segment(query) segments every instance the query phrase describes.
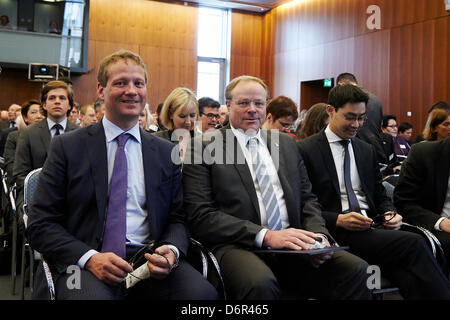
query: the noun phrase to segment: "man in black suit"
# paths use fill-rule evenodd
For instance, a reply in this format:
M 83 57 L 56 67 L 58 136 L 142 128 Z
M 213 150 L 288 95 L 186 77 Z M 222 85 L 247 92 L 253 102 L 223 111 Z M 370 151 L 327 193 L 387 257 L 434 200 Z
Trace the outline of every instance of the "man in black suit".
M 100 64 L 97 91 L 100 98 L 105 100 L 106 112 L 101 122 L 58 137 L 52 141 L 48 158 L 42 170 L 31 206 L 27 234 L 31 247 L 42 253 L 51 267 L 54 278 L 57 299 L 121 299 L 125 297 L 123 280 L 137 265 L 132 266 L 133 256 L 151 242 L 155 241 L 154 254 L 145 253 L 146 263 L 141 265 L 149 275 L 129 290 L 128 297 L 166 299 L 215 299 L 218 293 L 184 258 L 188 245 L 182 205 L 181 168 L 170 160 L 173 144 L 153 136 L 139 128 L 138 117 L 145 105 L 147 89 L 147 74 L 145 65 L 139 56 L 129 51 L 121 50 L 106 57 Z M 81 267 L 81 284 L 79 290 L 70 290 L 66 284 L 69 275 L 65 270 L 70 266 Z M 36 277 L 38 284 L 45 283 L 41 267 Z
M 402 217 L 398 214 L 394 215 L 395 209 L 383 186 L 374 148 L 355 137 L 366 116 L 366 104 L 369 96 L 357 86 L 343 85 L 330 90 L 327 111 L 330 117 L 330 122 L 326 129 L 300 142 L 299 146 L 312 184 L 312 192 L 316 194 L 323 209 L 328 228 L 339 244 L 350 246 L 350 251 L 372 264 L 378 265 L 386 277 L 399 288 L 403 297 L 407 299 L 450 299 L 450 285 L 422 237 L 415 234 L 397 230 L 401 227 Z M 383 229 L 374 228 L 373 223 L 376 215 L 383 215 L 386 219 L 382 225 Z
M 408 157 L 403 164 L 399 179 L 394 191 L 394 202 L 397 209 L 404 217 L 405 221 L 415 225 L 421 226 L 433 232 L 440 242 L 446 256 L 446 260 L 450 262 L 450 178 L 449 174 L 450 162 L 450 138 L 438 141 L 417 143 L 413 145 Z
M 263 248 L 301 250 L 308 249 L 318 239 L 328 246 L 334 241 L 325 226 L 319 205 L 314 195 L 294 139 L 278 131 L 272 132 L 260 129 L 265 120 L 265 108 L 268 97 L 268 89 L 262 80 L 249 76 L 240 76 L 229 83 L 226 89 L 226 99 L 230 112 L 229 116 L 230 126 L 217 130 L 213 130 L 193 139 L 191 153 L 187 153 L 183 169 L 184 205 L 190 230 L 195 238 L 212 250 L 219 262 L 227 294 L 232 299 L 279 299 L 282 289 L 288 289 L 307 297 L 338 299 L 369 299 L 370 294 L 366 285 L 367 273 L 367 263 L 345 251 L 319 255 L 311 259 L 302 259 L 300 255 L 257 256 L 252 250 Z
M 3 129 L 15 127 L 17 126 L 15 121 L 16 121 L 18 114 L 17 114 L 20 109 L 21 109 L 20 105 L 14 104 L 13 104 L 9 106 L 8 111 L 8 120 L 2 121 L 0 121 L 0 131 L 5 130 Z
M 42 167 L 47 157 L 47 153 L 51 140 L 55 135 L 59 135 L 72 130 L 78 129 L 78 126 L 67 120 L 67 113 L 74 103 L 73 93 L 65 82 L 59 81 L 50 81 L 43 88 L 41 94 L 41 102 L 45 119 L 22 129 L 18 140 L 14 162 L 13 173 L 13 180 L 17 183 L 18 193 L 18 199 L 23 199 L 22 193 L 24 181 L 28 173 L 35 169 Z

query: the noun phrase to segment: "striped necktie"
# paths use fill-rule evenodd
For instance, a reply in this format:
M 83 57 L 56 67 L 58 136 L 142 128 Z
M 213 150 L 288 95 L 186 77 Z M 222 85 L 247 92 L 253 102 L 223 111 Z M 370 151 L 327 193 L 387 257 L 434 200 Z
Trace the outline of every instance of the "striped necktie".
M 260 156 L 258 150 L 258 142 L 257 138 L 253 137 L 248 140 L 248 148 L 251 154 L 252 158 L 252 163 L 253 167 L 261 193 L 266 212 L 268 222 L 268 226 L 270 230 L 278 230 L 282 229 L 282 225 L 281 221 L 280 212 L 276 196 L 265 165 Z

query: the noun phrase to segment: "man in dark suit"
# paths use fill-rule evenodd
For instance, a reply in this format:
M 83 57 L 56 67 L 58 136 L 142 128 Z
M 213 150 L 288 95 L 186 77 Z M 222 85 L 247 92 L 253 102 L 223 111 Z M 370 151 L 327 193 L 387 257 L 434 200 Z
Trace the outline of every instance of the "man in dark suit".
M 67 112 L 73 106 L 74 100 L 73 93 L 64 81 L 50 81 L 43 88 L 41 94 L 41 102 L 45 119 L 29 126 L 21 130 L 16 150 L 13 172 L 13 181 L 17 183 L 18 193 L 18 199 L 23 199 L 22 193 L 24 181 L 28 173 L 35 169 L 42 167 L 47 157 L 47 153 L 51 139 L 55 136 L 79 128 L 78 126 L 72 123 L 67 120 Z
M 215 299 L 218 293 L 184 258 L 188 245 L 183 211 L 180 166 L 173 163 L 170 157 L 173 145 L 169 142 L 152 136 L 139 128 L 138 117 L 145 105 L 147 89 L 147 72 L 143 62 L 139 56 L 129 51 L 121 50 L 106 57 L 100 64 L 98 91 L 99 97 L 105 100 L 106 112 L 101 122 L 55 138 L 52 142 L 48 158 L 43 168 L 30 210 L 27 234 L 31 246 L 42 254 L 52 268 L 57 299 L 124 299 L 123 280 L 137 265 L 130 264 L 135 254 L 151 241 L 155 242 L 155 254 L 144 254 L 147 261 L 143 266 L 148 276 L 129 290 L 128 297 L 170 299 Z M 72 265 L 81 268 L 81 290 L 70 290 L 66 284 L 69 275 L 65 270 Z M 40 283 L 45 282 L 42 272 L 36 276 Z
M 439 240 L 444 251 L 447 261 L 450 261 L 450 177 L 449 173 L 450 163 L 450 138 L 433 142 L 425 142 L 414 144 L 407 158 L 403 164 L 399 179 L 394 191 L 394 202 L 397 209 L 404 217 L 405 221 L 415 225 L 421 226 L 433 232 Z
M 268 88 L 261 79 L 248 76 L 240 76 L 229 83 L 226 89 L 226 98 L 229 111 L 230 126 L 206 133 L 192 140 L 192 149 L 187 153 L 183 169 L 184 205 L 190 230 L 194 237 L 213 251 L 219 262 L 227 294 L 232 299 L 279 299 L 283 288 L 308 297 L 339 299 L 369 299 L 370 294 L 366 285 L 367 273 L 367 263 L 345 251 L 319 255 L 309 260 L 297 255 L 259 256 L 251 251 L 260 248 L 304 250 L 320 240 L 328 246 L 334 242 L 325 225 L 316 197 L 311 192 L 311 187 L 294 139 L 278 131 L 272 132 L 260 129 L 265 120 L 265 108 L 268 97 Z
M 366 105 L 366 109 L 367 119 L 359 130 L 358 129 L 357 137 L 366 142 L 373 145 L 376 151 L 377 159 L 379 163 L 387 164 L 391 163 L 392 158 L 386 155 L 381 135 L 381 126 L 383 114 L 381 101 L 373 94 L 365 90 L 364 91 L 368 94 L 369 98 Z M 359 86 L 356 77 L 350 73 L 342 73 L 337 78 L 336 82 L 338 86 L 349 84 L 356 86 Z
M 2 121 L 0 121 L 0 131 L 5 130 L 3 129 L 9 128 L 16 127 L 16 123 L 15 121 L 18 115 L 17 112 L 21 109 L 20 105 L 14 104 L 13 104 L 9 106 L 8 111 L 8 120 Z
M 407 299 L 450 299 L 450 285 L 422 237 L 415 234 L 398 230 L 402 222 L 402 217 L 398 214 L 394 215 L 395 209 L 383 186 L 374 148 L 355 137 L 365 118 L 368 95 L 355 85 L 343 85 L 330 90 L 327 111 L 330 117 L 330 124 L 319 133 L 298 143 L 312 184 L 312 192 L 316 194 L 323 209 L 328 228 L 339 244 L 350 246 L 350 251 L 372 264 L 378 265 L 385 276 L 400 289 L 402 296 Z M 383 215 L 385 219 L 381 225 L 384 229 L 373 228 L 376 215 Z

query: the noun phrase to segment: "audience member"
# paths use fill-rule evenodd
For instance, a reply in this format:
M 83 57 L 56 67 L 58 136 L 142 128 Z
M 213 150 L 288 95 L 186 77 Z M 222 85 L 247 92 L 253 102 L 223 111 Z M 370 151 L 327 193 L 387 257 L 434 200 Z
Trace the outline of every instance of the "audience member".
M 448 111 L 450 111 L 450 104 L 444 101 L 439 101 L 435 103 L 434 103 L 429 110 L 428 113 L 429 115 L 433 110 L 438 109 L 442 109 Z M 419 134 L 416 138 L 415 143 L 420 142 L 425 140 L 424 136 L 423 134 Z
M 41 103 L 45 120 L 37 122 L 21 130 L 17 144 L 13 173 L 13 178 L 17 185 L 17 199 L 23 199 L 23 188 L 24 180 L 28 173 L 35 169 L 42 167 L 47 157 L 47 152 L 52 138 L 56 135 L 60 135 L 67 131 L 75 130 L 79 127 L 67 120 L 67 112 L 74 104 L 73 92 L 69 89 L 67 83 L 60 81 L 49 81 L 43 88 L 41 94 Z
M 91 104 L 87 104 L 89 105 L 85 105 L 80 108 L 80 113 L 79 117 L 80 121 L 80 125 L 81 127 L 85 127 L 93 124 L 97 122 L 96 114 L 95 113 L 94 106 Z
M 159 103 L 156 110 L 152 115 L 153 120 L 152 122 L 149 126 L 149 132 L 155 132 L 159 131 L 164 130 L 164 126 L 161 124 L 160 120 L 160 116 L 163 105 L 163 103 Z
M 55 20 L 51 20 L 49 23 L 49 27 L 46 32 L 48 33 L 57 34 L 61 34 L 61 30 L 59 29 Z
M 159 116 L 161 123 L 168 130 L 159 131 L 152 134 L 178 144 L 181 159 L 183 162 L 186 149 L 192 137 L 196 134 L 194 126 L 199 114 L 198 102 L 194 93 L 189 88 L 176 88 L 169 94 L 164 103 Z
M 310 193 L 310 184 L 294 139 L 277 131 L 259 129 L 266 119 L 266 102 L 268 98 L 268 88 L 261 79 L 249 76 L 241 76 L 232 80 L 226 88 L 226 102 L 229 109 L 230 127 L 207 132 L 195 138 L 188 159 L 202 159 L 201 163 L 195 162 L 185 163 L 183 170 L 184 205 L 190 230 L 195 238 L 211 249 L 219 262 L 227 295 L 232 300 L 279 299 L 283 289 L 291 289 L 308 297 L 335 299 L 368 299 L 370 294 L 366 285 L 366 263 L 345 251 L 319 255 L 304 260 L 298 255 L 268 255 L 264 259 L 251 251 L 260 248 L 305 250 L 319 238 L 328 246 L 334 241 L 325 227 L 320 208 L 314 195 Z M 210 161 L 203 156 L 211 147 L 216 150 L 215 161 Z M 279 169 L 271 156 L 279 159 Z M 196 147 L 197 139 L 202 148 Z M 218 153 L 225 150 L 223 157 Z M 213 147 L 219 141 L 219 148 Z
M 95 117 L 96 115 L 97 121 L 98 122 L 100 122 L 102 119 L 104 115 L 105 111 L 105 104 L 103 100 L 101 99 L 97 99 L 94 103 Z
M 0 29 L 13 29 L 10 23 L 9 18 L 7 15 L 1 15 L 0 18 Z
M 7 136 L 5 141 L 3 154 L 4 160 L 4 166 L 7 173 L 8 183 L 13 184 L 13 170 L 15 154 L 17 143 L 21 130 L 26 126 L 31 125 L 45 118 L 42 112 L 41 106 L 38 100 L 31 99 L 27 101 L 22 105 L 21 110 L 21 117 L 25 126 L 18 125 L 17 127 L 11 128 Z M 2 138 L 3 140 L 3 133 Z
M 294 128 L 294 123 L 298 116 L 297 106 L 293 100 L 287 97 L 283 96 L 279 96 L 274 98 L 267 104 L 266 111 L 266 119 L 261 129 L 270 130 L 278 130 L 282 132 L 287 133 L 295 139 L 295 135 L 291 132 Z
M 450 110 L 438 109 L 434 109 L 429 115 L 423 133 L 424 138 L 428 141 L 433 141 L 445 139 L 450 137 Z
M 8 111 L 4 110 L 2 110 L 0 114 L 0 118 L 1 122 L 0 123 L 4 121 L 8 120 Z
M 369 96 L 369 100 L 366 107 L 367 118 L 362 127 L 358 132 L 357 137 L 366 142 L 373 145 L 375 148 L 378 162 L 384 164 L 390 164 L 391 160 L 387 157 L 383 147 L 383 143 L 381 135 L 381 126 L 383 113 L 382 110 L 382 103 L 376 96 L 362 88 Z M 338 76 L 336 81 L 338 86 L 348 84 L 359 86 L 356 77 L 350 73 L 343 73 Z
M 20 105 L 15 104 L 11 104 L 8 109 L 8 119 L 5 121 L 1 121 L 0 124 L 0 131 L 5 130 L 3 129 L 14 127 L 16 126 L 16 122 L 15 121 L 17 117 L 20 113 L 20 109 L 21 109 Z
M 225 105 L 221 105 L 219 108 L 219 124 L 222 128 L 223 127 L 228 118 L 228 107 Z
M 181 167 L 171 161 L 172 144 L 149 134 L 139 128 L 138 117 L 145 104 L 147 92 L 147 75 L 146 68 L 141 58 L 132 52 L 121 50 L 110 55 L 102 60 L 99 67 L 97 92 L 99 97 L 105 101 L 106 111 L 101 122 L 55 138 L 51 145 L 48 158 L 41 173 L 29 214 L 27 237 L 32 247 L 40 252 L 49 264 L 53 275 L 57 299 L 177 299 L 217 299 L 217 291 L 184 259 L 189 245 L 184 220 L 181 181 Z M 139 282 L 125 293 L 125 276 L 140 266 L 132 263 L 135 256 L 145 252 L 145 264 L 149 277 Z M 80 289 L 73 290 L 66 285 L 72 274 L 66 271 L 67 267 L 74 265 L 80 267 Z M 33 294 L 45 293 L 45 280 L 41 265 L 36 274 L 36 288 Z M 149 253 L 147 245 L 154 241 L 154 254 Z
M 200 131 L 204 132 L 211 129 L 215 129 L 219 122 L 220 117 L 219 113 L 220 103 L 215 100 L 211 98 L 207 97 L 203 97 L 198 100 L 198 106 L 201 123 L 202 126 Z
M 146 131 L 148 131 L 149 126 L 148 123 L 148 105 L 146 104 L 144 108 L 142 110 L 139 115 L 138 121 L 140 128 Z
M 300 130 L 296 140 L 301 140 L 319 132 L 328 125 L 329 121 L 329 117 L 326 109 L 327 103 L 317 103 L 310 107 L 306 113 L 306 115 L 302 122 Z
M 450 138 L 445 138 L 437 141 L 420 143 L 414 144 L 407 159 L 403 164 L 399 179 L 394 191 L 394 203 L 399 212 L 403 215 L 406 222 L 426 228 L 436 236 L 441 244 L 448 263 L 450 260 L 450 178 L 449 174 L 450 162 Z
M 398 129 L 398 134 L 404 138 L 410 146 L 414 143 L 411 140 L 411 139 L 413 128 L 412 124 L 411 124 L 407 122 L 403 122 L 399 124 Z
M 384 135 L 384 141 L 388 145 L 386 140 L 392 139 L 393 143 L 393 148 L 395 156 L 397 157 L 399 161 L 405 160 L 403 159 L 407 157 L 410 149 L 410 146 L 406 140 L 403 136 L 398 135 L 398 127 L 396 117 L 392 115 L 384 115 L 382 123 L 382 131 L 389 136 Z
M 324 131 L 298 142 L 312 186 L 312 192 L 318 197 L 328 229 L 339 244 L 349 246 L 351 252 L 371 263 L 379 266 L 383 275 L 399 288 L 401 295 L 406 299 L 450 299 L 450 283 L 442 271 L 424 240 L 420 235 L 399 230 L 402 223 L 402 215 L 396 214 L 394 204 L 387 195 L 382 183 L 376 155 L 373 146 L 355 138 L 366 116 L 366 104 L 369 98 L 368 94 L 356 86 L 344 85 L 333 88 L 330 92 L 327 109 L 331 121 Z M 377 214 L 383 217 L 380 225 L 383 229 L 377 228 Z
M 80 111 L 79 107 L 75 101 L 74 104 L 71 108 L 70 108 L 68 116 L 67 115 L 68 120 L 75 124 L 79 124 L 80 122 L 80 118 L 79 120 L 80 115 Z

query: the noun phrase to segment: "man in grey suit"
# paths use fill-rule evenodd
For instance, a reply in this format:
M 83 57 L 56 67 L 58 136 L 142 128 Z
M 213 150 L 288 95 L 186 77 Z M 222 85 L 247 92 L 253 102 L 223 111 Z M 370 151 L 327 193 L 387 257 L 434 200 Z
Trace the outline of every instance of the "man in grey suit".
M 18 140 L 14 163 L 13 174 L 13 180 L 17 183 L 18 191 L 18 200 L 23 199 L 22 192 L 24 180 L 28 173 L 35 169 L 42 167 L 47 157 L 47 153 L 51 139 L 56 135 L 79 128 L 78 126 L 67 120 L 67 113 L 74 103 L 73 92 L 64 81 L 51 81 L 46 84 L 41 93 L 41 101 L 45 119 L 23 129 Z
M 194 139 L 186 156 L 183 171 L 184 206 L 186 211 L 188 224 L 193 236 L 214 252 L 220 265 L 227 295 L 230 299 L 281 299 L 282 290 L 287 289 L 303 296 L 333 299 L 369 299 L 370 294 L 366 285 L 367 273 L 367 263 L 345 251 L 340 251 L 302 259 L 303 255 L 280 254 L 276 256 L 268 255 L 257 255 L 253 250 L 263 248 L 294 250 L 306 250 L 317 241 L 330 246 L 334 241 L 326 228 L 317 199 L 311 192 L 311 186 L 295 142 L 291 137 L 278 131 L 268 131 L 260 129 L 265 120 L 268 89 L 262 80 L 249 76 L 240 76 L 229 83 L 226 89 L 226 95 L 230 124 L 222 129 L 210 131 Z

